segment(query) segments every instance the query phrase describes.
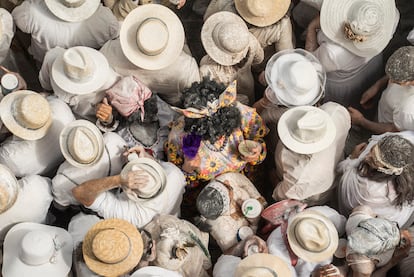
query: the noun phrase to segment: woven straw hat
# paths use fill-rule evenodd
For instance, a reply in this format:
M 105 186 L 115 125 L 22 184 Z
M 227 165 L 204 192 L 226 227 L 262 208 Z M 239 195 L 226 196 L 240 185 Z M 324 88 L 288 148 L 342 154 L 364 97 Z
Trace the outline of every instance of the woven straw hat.
M 100 4 L 100 0 L 45 0 L 45 3 L 48 8 L 54 15 L 62 20 L 69 22 L 79 22 L 85 20 L 94 14 L 98 8 Z
M 243 259 L 238 265 L 235 272 L 234 277 L 269 277 L 278 276 L 283 277 L 292 276 L 292 273 L 285 261 L 278 257 L 270 254 L 264 253 L 259 253 L 250 255 Z
M 46 135 L 47 132 L 52 123 L 51 111 L 50 106 L 46 98 L 33 91 L 27 90 L 19 90 L 21 91 L 16 91 L 5 96 L 0 103 L 0 116 L 3 123 L 13 134 L 25 140 L 36 140 L 41 138 Z
M 261 27 L 268 26 L 275 23 L 285 15 L 289 8 L 291 1 L 289 0 L 235 0 L 235 5 L 237 10 L 241 17 L 249 23 L 253 25 Z
M 182 52 L 185 37 L 183 25 L 177 15 L 168 8 L 162 5 L 156 4 L 148 4 L 139 6 L 128 14 L 121 27 L 120 34 L 120 42 L 122 50 L 124 54 L 130 62 L 141 68 L 149 70 L 156 70 L 164 68 L 168 66 L 174 62 Z
M 101 159 L 104 149 L 104 145 L 102 133 L 100 131 L 94 124 L 86 120 L 77 120 L 72 122 L 61 131 L 59 139 L 61 152 L 67 161 L 75 167 L 86 167 L 94 165 Z
M 119 219 L 109 219 L 98 222 L 89 230 L 84 239 L 82 249 L 85 262 L 89 269 L 98 274 L 104 276 L 119 276 L 130 272 L 139 262 L 143 253 L 143 242 L 140 234 L 136 227 L 127 221 Z
M 15 202 L 17 198 L 19 190 L 19 187 L 18 182 L 11 170 L 5 166 L 1 164 L 0 165 L 0 214 L 8 210 Z
M 222 65 L 228 66 L 236 64 L 244 58 L 249 48 L 249 40 L 250 34 L 246 25 L 242 18 L 235 14 L 227 11 L 223 11 L 214 14 L 207 19 L 204 23 L 201 32 L 201 39 L 204 47 L 207 53 L 213 60 Z

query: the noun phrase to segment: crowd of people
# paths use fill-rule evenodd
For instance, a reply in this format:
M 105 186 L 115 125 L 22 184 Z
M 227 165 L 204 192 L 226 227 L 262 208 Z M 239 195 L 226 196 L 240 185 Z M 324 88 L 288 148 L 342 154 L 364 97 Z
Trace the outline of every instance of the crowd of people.
M 403 0 L 44 0 L 0 0 L 0 196 L 0 276 L 84 277 L 91 276 L 243 277 L 280 276 L 319 277 L 414 276 L 414 5 Z M 202 25 L 198 33 L 190 32 L 183 22 L 183 10 L 200 19 Z M 21 63 L 22 51 L 36 73 L 28 76 Z M 17 36 L 29 38 L 27 48 L 16 52 Z

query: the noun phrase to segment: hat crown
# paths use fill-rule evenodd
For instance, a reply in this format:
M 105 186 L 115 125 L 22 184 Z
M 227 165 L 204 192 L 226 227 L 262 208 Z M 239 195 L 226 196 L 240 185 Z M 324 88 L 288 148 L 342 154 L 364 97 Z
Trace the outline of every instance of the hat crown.
M 220 23 L 215 26 L 212 34 L 215 44 L 221 49 L 227 52 L 232 53 L 240 53 L 248 47 L 249 41 L 249 33 L 246 26 L 236 23 Z
M 330 237 L 328 229 L 325 223 L 319 219 L 311 218 L 303 218 L 298 221 L 295 227 L 294 232 L 296 239 L 302 248 L 308 251 L 317 253 L 323 251 L 329 247 L 330 243 Z
M 74 47 L 69 49 L 64 52 L 63 57 L 63 69 L 66 76 L 70 79 L 79 82 L 85 82 L 91 79 L 96 68 L 93 59 L 81 48 Z
M 77 162 L 83 164 L 88 164 L 94 161 L 98 157 L 99 153 L 99 145 L 98 140 L 96 136 L 93 131 L 83 126 L 77 126 L 70 131 L 67 142 L 68 150 L 73 159 Z
M 48 233 L 44 231 L 40 230 L 34 230 L 36 231 L 31 231 L 26 234 L 21 241 L 20 258 L 25 264 L 34 266 L 38 266 L 47 263 L 49 263 L 54 254 L 55 250 L 55 245 L 52 236 Z
M 48 121 L 51 115 L 50 106 L 46 99 L 42 96 L 38 94 L 29 94 L 20 96 L 16 101 L 14 109 L 14 114 L 15 118 L 18 123 L 26 128 L 35 130 L 40 128 L 44 126 Z
M 264 16 L 268 15 L 269 11 L 268 7 L 271 6 L 271 2 L 274 0 L 246 0 L 246 7 L 251 14 L 258 17 Z
M 140 170 L 144 170 L 146 175 L 148 176 L 148 180 L 145 184 L 140 187 L 139 192 L 139 196 L 145 198 L 150 198 L 158 192 L 161 187 L 161 182 L 157 176 L 158 175 L 155 169 L 148 165 L 142 164 L 138 165 L 133 165 L 131 169 L 133 171 Z
M 244 271 L 244 273 L 239 277 L 276 277 L 278 276 L 276 272 L 270 268 L 262 266 L 254 266 L 256 267 L 252 267 Z
M 10 208 L 13 205 L 17 198 L 18 192 L 19 192 L 17 180 L 10 170 L 4 166 L 0 165 L 0 214 L 4 212 Z
M 114 229 L 105 229 L 98 232 L 93 239 L 92 244 L 92 251 L 95 256 L 101 261 L 108 264 L 114 264 L 118 263 L 122 261 L 128 257 L 131 251 L 131 242 L 127 234 L 120 230 Z
M 169 34 L 168 29 L 165 23 L 161 20 L 157 18 L 148 18 L 141 23 L 138 28 L 136 38 L 137 45 L 140 50 L 145 54 L 151 56 L 160 55 L 167 46 L 169 38 Z
M 302 60 L 298 61 L 295 61 L 291 63 L 286 65 L 287 69 L 286 71 L 282 71 L 281 78 L 285 78 L 283 79 L 288 82 L 288 87 L 293 88 L 292 93 L 296 93 L 303 94 L 308 92 L 317 86 L 318 82 L 318 78 L 316 70 L 312 64 L 312 63 L 306 60 Z M 289 75 L 285 76 L 284 72 L 285 72 Z M 278 82 L 281 82 L 282 79 Z
M 353 3 L 348 12 L 348 19 L 351 28 L 354 33 L 358 35 L 362 35 L 366 36 L 373 35 L 379 31 L 383 24 L 384 15 L 381 8 L 377 3 L 370 1 L 357 1 Z
M 81 5 L 85 3 L 86 0 L 61 0 L 61 2 L 65 7 L 72 8 L 77 8 L 81 6 Z
M 322 113 L 316 110 L 311 110 L 304 113 L 298 120 L 296 124 L 296 128 L 292 128 L 291 134 L 295 139 L 303 143 L 313 143 L 321 139 L 324 135 L 326 131 L 327 125 L 326 117 Z

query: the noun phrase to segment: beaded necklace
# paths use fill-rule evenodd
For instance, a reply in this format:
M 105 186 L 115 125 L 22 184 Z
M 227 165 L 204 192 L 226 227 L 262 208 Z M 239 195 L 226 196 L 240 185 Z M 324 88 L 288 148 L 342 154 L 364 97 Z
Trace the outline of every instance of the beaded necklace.
M 218 149 L 215 145 L 215 144 L 210 143 L 210 141 L 205 141 L 205 143 L 204 143 L 209 150 L 216 152 L 220 152 L 224 150 L 224 149 L 227 145 L 228 141 L 228 137 L 225 137 L 225 138 L 222 144 Z

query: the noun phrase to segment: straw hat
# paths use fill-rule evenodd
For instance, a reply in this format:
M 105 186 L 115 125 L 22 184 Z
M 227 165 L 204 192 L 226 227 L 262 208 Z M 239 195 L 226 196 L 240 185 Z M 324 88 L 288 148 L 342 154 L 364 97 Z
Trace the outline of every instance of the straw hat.
M 51 111 L 50 106 L 46 98 L 33 91 L 27 90 L 20 90 L 6 95 L 0 102 L 0 116 L 3 123 L 8 129 L 11 132 L 15 135 L 25 140 L 36 140 L 41 138 L 46 135 L 47 132 L 52 123 Z
M 162 5 L 156 4 L 142 5 L 131 11 L 125 19 L 121 27 L 120 34 L 120 41 L 122 50 L 124 54 L 130 62 L 141 68 L 149 70 L 157 70 L 167 67 L 175 61 L 181 53 L 184 45 L 184 38 L 185 38 L 183 25 L 177 15 L 168 8 Z
M 82 249 L 85 262 L 89 269 L 98 274 L 104 276 L 119 276 L 127 273 L 133 269 L 139 262 L 143 253 L 143 242 L 140 234 L 136 227 L 127 221 L 119 219 L 109 219 L 98 222 L 89 230 L 84 239 Z
M 173 271 L 156 266 L 145 266 L 134 272 L 131 276 L 132 277 L 180 277 L 183 276 L 179 273 L 175 271 Z
M 372 57 L 382 52 L 392 37 L 397 14 L 394 0 L 331 0 L 327 1 L 323 1 L 321 9 L 320 18 L 321 29 L 326 36 L 333 41 L 358 56 L 365 57 Z M 345 25 L 349 26 L 348 36 L 345 35 Z
M 306 204 L 301 202 L 297 200 L 289 199 L 284 199 L 286 200 L 279 201 L 269 206 L 262 211 L 261 215 L 264 219 L 277 226 L 287 221 L 289 217 L 302 211 L 306 208 Z
M 235 0 L 235 5 L 237 10 L 241 17 L 249 23 L 253 25 L 261 27 L 268 26 L 275 23 L 285 15 L 289 8 L 291 1 L 289 0 Z
M 49 10 L 57 17 L 64 21 L 71 22 L 79 22 L 85 20 L 94 14 L 98 8 L 100 4 L 100 0 L 45 0 L 45 3 Z
M 3 264 L 2 275 L 6 277 L 29 276 L 33 277 L 56 276 L 67 276 L 72 266 L 72 259 L 73 243 L 71 235 L 65 229 L 57 227 L 34 223 L 25 222 L 16 225 L 9 230 L 4 240 Z
M 237 277 L 271 277 L 276 276 L 285 277 L 292 276 L 292 273 L 285 261 L 278 257 L 270 254 L 264 253 L 259 253 L 250 255 L 243 259 L 241 261 L 236 268 L 234 276 Z
M 86 167 L 94 165 L 101 159 L 104 149 L 104 145 L 102 133 L 100 131 L 94 124 L 86 120 L 77 120 L 72 122 L 61 131 L 59 139 L 61 152 L 67 161 L 75 167 Z
M 201 32 L 201 39 L 204 47 L 207 53 L 213 60 L 222 65 L 228 66 L 236 64 L 244 58 L 249 48 L 249 40 L 250 34 L 244 21 L 237 15 L 233 13 L 224 11 L 213 14 L 204 23 Z
M 227 188 L 220 182 L 214 180 L 207 184 L 199 194 L 197 198 L 196 203 L 197 208 L 201 215 L 208 219 L 215 219 L 225 213 L 229 211 L 230 207 L 230 201 L 229 192 Z
M 302 49 L 291 49 L 280 51 L 271 57 L 267 63 L 265 71 L 265 78 L 271 89 L 270 93 L 265 93 L 269 100 L 277 104 L 282 104 L 288 107 L 306 105 L 313 105 L 318 102 L 324 94 L 324 90 L 326 79 L 326 74 L 318 59 L 309 52 Z
M 277 129 L 280 139 L 285 146 L 296 153 L 303 154 L 311 154 L 319 152 L 330 146 L 333 142 L 336 136 L 336 126 L 328 113 L 319 108 L 311 106 L 299 106 L 288 110 L 283 114 L 279 120 Z
M 14 174 L 12 173 L 10 169 L 5 166 L 1 164 L 0 165 L 0 214 L 8 210 L 15 202 L 17 198 L 19 190 L 19 186 Z
M 294 216 L 291 220 L 289 220 L 287 232 L 288 240 L 290 247 L 295 254 L 302 259 L 309 262 L 319 262 L 324 261 L 332 257 L 338 246 L 338 233 L 333 223 L 329 219 L 318 212 L 306 210 Z

